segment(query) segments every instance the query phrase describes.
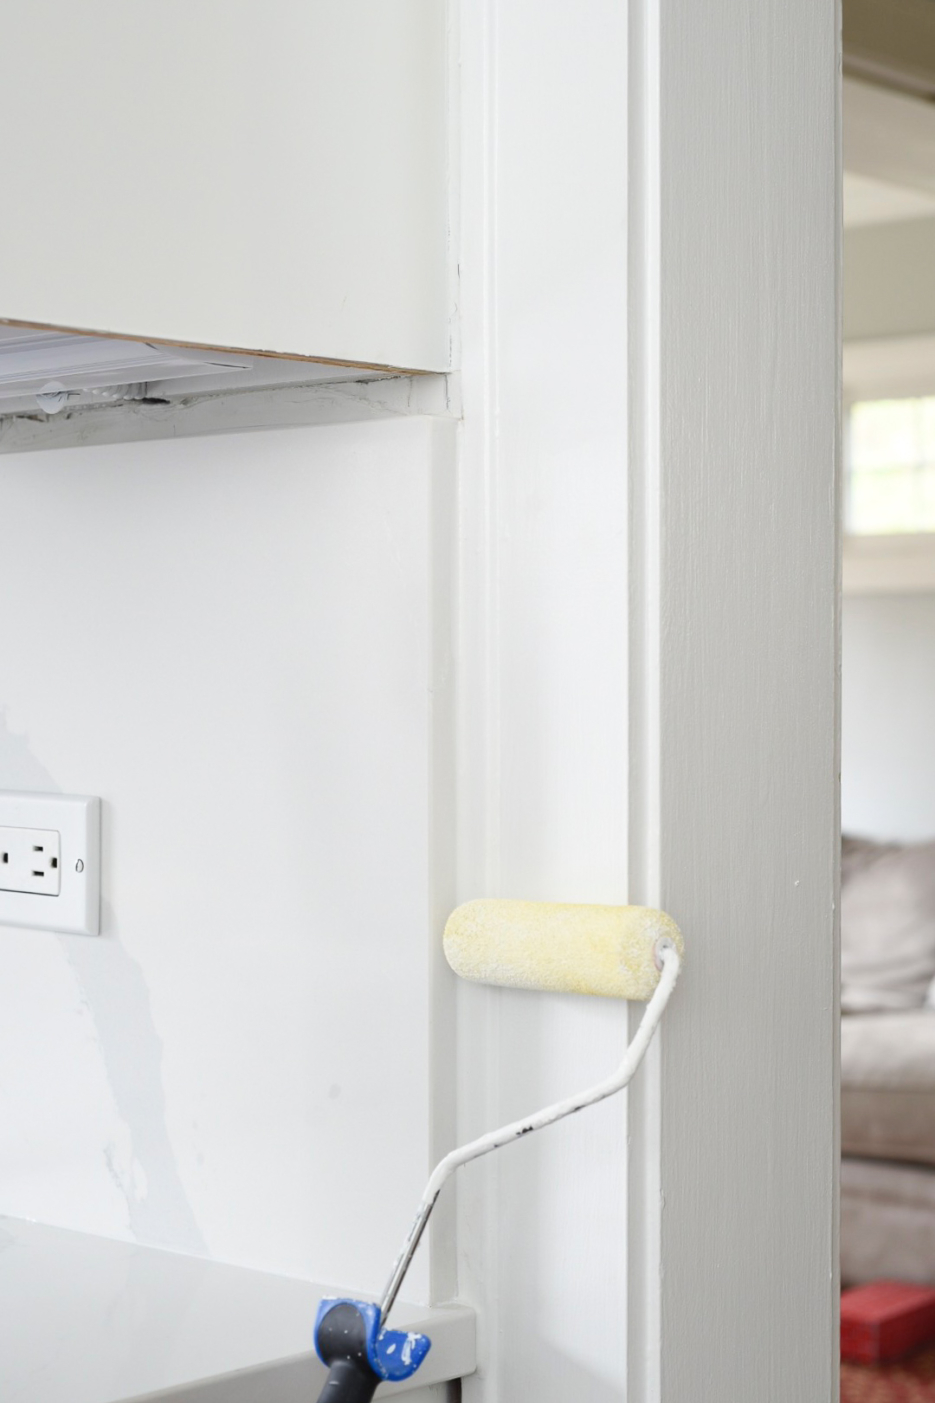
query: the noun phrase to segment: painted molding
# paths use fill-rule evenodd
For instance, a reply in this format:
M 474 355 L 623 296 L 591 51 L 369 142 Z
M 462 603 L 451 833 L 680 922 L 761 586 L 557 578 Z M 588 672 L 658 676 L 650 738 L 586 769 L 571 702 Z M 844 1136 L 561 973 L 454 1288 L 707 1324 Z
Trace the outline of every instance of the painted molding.
M 843 80 L 842 93 L 844 166 L 847 171 L 893 184 L 935 194 L 935 108 L 929 103 L 849 77 Z
M 935 334 L 911 336 L 871 337 L 844 342 L 842 362 L 842 377 L 845 400 L 850 402 L 863 399 L 935 394 Z
M 648 785 L 656 790 L 645 886 L 686 933 L 686 969 L 662 1032 L 658 1086 L 660 1251 L 635 1271 L 631 1290 L 659 1293 L 659 1389 L 628 1396 L 631 1403 L 828 1402 L 838 1394 L 836 878 L 838 863 L 838 594 L 840 170 L 838 128 L 840 15 L 834 4 L 659 0 L 659 89 L 649 91 L 648 121 L 658 123 L 659 237 L 647 273 L 653 322 L 630 354 L 654 356 L 659 380 L 658 413 L 648 404 L 644 474 L 654 508 L 646 513 L 645 550 L 659 590 L 645 610 L 658 653 L 656 695 L 647 706 Z
M 844 595 L 924 593 L 935 591 L 935 533 L 903 534 L 872 536 L 848 535 L 844 537 L 842 582 Z
M 850 228 L 844 234 L 844 290 L 843 320 L 845 341 L 923 336 L 935 333 L 935 218 L 920 217 L 892 223 Z
M 481 1 L 460 5 L 460 240 L 464 410 L 459 502 L 458 735 L 458 895 L 623 903 L 627 893 L 627 125 L 627 8 L 614 0 L 591 0 L 583 9 L 553 0 Z M 478 1373 L 463 1385 L 465 1403 L 623 1399 L 627 1390 L 627 1120 L 622 1098 L 469 1167 L 458 1184 L 459 1297 L 478 1307 Z M 617 1066 L 627 1042 L 627 1009 L 617 1002 L 461 984 L 458 989 L 459 1139 L 466 1140 Z
M 479 0 L 461 12 L 463 393 L 458 634 L 458 895 L 660 903 L 682 916 L 692 952 L 666 1028 L 623 1117 L 614 1107 L 482 1163 L 458 1185 L 460 1297 L 478 1306 L 480 1367 L 464 1387 L 465 1403 L 509 1403 L 518 1398 L 694 1403 L 763 1397 L 763 1403 L 826 1403 L 836 1392 L 835 1089 L 836 668 L 838 367 L 837 26 L 834 7 L 634 0 L 629 7 Z M 466 986 L 458 990 L 459 1126 L 464 1139 L 580 1080 L 626 1042 L 625 1019 L 615 1007 Z

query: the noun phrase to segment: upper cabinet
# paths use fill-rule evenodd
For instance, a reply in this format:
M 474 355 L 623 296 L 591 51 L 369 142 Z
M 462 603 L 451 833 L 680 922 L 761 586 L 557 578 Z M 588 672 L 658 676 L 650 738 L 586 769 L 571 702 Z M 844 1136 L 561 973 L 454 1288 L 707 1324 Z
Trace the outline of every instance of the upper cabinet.
M 4 206 L 0 229 L 0 319 L 179 343 L 411 369 L 442 370 L 448 367 L 446 156 L 446 20 L 442 0 L 160 0 L 155 6 L 118 0 L 7 0 L 3 13 L 4 76 L 0 88 L 0 129 L 4 134 Z

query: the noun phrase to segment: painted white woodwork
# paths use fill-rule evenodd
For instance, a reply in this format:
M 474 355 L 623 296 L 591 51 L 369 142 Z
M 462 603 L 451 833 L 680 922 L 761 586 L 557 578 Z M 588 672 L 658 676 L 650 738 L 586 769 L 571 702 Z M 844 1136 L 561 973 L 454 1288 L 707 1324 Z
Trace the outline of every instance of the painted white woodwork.
M 877 594 L 906 594 L 935 591 L 935 533 L 895 533 L 891 535 L 871 536 L 849 535 L 844 538 L 842 581 L 844 595 Z
M 2 928 L 0 955 L 0 1209 L 8 1215 L 372 1294 L 380 1292 L 431 1166 L 431 1078 L 447 1090 L 453 1080 L 442 1059 L 450 985 L 437 989 L 440 947 L 432 903 L 444 842 L 428 802 L 437 771 L 432 740 L 449 673 L 434 611 L 445 596 L 454 424 L 428 417 L 6 455 L 0 458 L 0 593 L 24 603 L 0 619 L 0 787 L 100 794 L 103 814 L 102 935 L 95 939 Z M 419 1255 L 405 1286 L 409 1301 L 429 1300 L 428 1254 Z
M 631 896 L 657 900 L 685 927 L 690 951 L 679 1003 L 664 1030 L 658 1074 L 633 1135 L 637 1156 L 658 1136 L 642 1205 L 634 1197 L 633 1300 L 658 1290 L 658 1317 L 650 1310 L 643 1395 L 674 1403 L 757 1398 L 766 1403 L 825 1403 L 836 1396 L 838 1350 L 836 1216 L 837 1116 L 836 881 L 838 850 L 837 672 L 840 188 L 838 121 L 839 18 L 834 7 L 797 0 L 780 8 L 725 0 L 700 8 L 687 0 L 663 0 L 644 32 L 650 70 L 642 116 L 643 197 L 655 204 L 635 270 L 646 315 L 630 361 L 640 387 L 639 518 L 633 524 L 642 558 L 632 597 L 643 639 L 634 659 L 633 687 L 645 688 L 631 755 L 633 837 L 642 849 L 632 871 Z
M 842 824 L 844 831 L 883 840 L 917 841 L 935 838 L 935 748 L 932 744 L 932 718 L 935 713 L 935 578 L 927 594 L 891 594 L 883 596 L 845 599 L 842 615 Z
M 327 1375 L 311 1344 L 311 1329 L 322 1294 L 334 1294 L 334 1287 L 7 1218 L 0 1218 L 0 1369 L 3 1397 L 21 1403 L 127 1403 L 139 1399 L 194 1403 L 306 1403 L 318 1396 Z M 381 1397 L 418 1398 L 421 1403 L 443 1403 L 447 1391 L 432 1386 L 470 1373 L 473 1367 L 474 1313 L 465 1307 L 426 1308 L 399 1303 L 395 1315 L 398 1326 L 430 1334 L 433 1346 L 413 1383 L 381 1386 Z
M 935 192 L 928 193 L 871 177 L 855 174 L 845 170 L 843 176 L 843 221 L 845 229 L 867 225 L 895 222 L 900 220 L 935 214 Z
M 446 15 L 436 0 L 198 0 L 163 0 L 155 16 L 147 7 L 100 0 L 69 8 L 54 0 L 10 0 L 3 13 L 4 82 L 0 88 L 0 130 L 17 135 L 5 148 L 4 180 L 17 192 L 0 222 L 0 318 L 187 343 L 422 369 L 445 369 L 449 363 L 446 179 Z
M 845 342 L 842 353 L 842 372 L 845 401 L 902 396 L 929 395 L 935 393 L 935 334 L 899 337 L 876 337 Z
M 627 670 L 626 160 L 627 156 L 627 8 L 608 0 L 580 6 L 486 0 L 461 6 L 461 289 L 464 423 L 460 510 L 461 528 L 459 802 L 459 900 L 482 895 L 612 903 L 626 900 Z M 626 1387 L 626 1107 L 618 1097 L 459 1172 L 459 1295 L 478 1307 L 479 1373 L 463 1384 L 465 1403 L 623 1399 Z M 589 1084 L 619 1065 L 627 1039 L 626 1008 L 614 1001 L 459 986 L 459 1135 L 465 1139 Z
M 836 1389 L 836 1076 L 835 989 L 838 286 L 837 33 L 834 7 L 656 0 L 579 5 L 486 2 L 461 6 L 462 436 L 458 894 L 660 903 L 684 925 L 689 955 L 656 1055 L 632 1089 L 629 1109 L 612 1103 L 466 1170 L 458 1188 L 460 1292 L 478 1307 L 479 1372 L 463 1386 L 467 1403 L 584 1398 L 600 1403 L 710 1403 L 752 1398 L 827 1403 Z M 617 1060 L 627 1034 L 621 1009 L 602 1002 L 468 987 L 459 990 L 459 1125 L 467 1136 L 584 1083 Z

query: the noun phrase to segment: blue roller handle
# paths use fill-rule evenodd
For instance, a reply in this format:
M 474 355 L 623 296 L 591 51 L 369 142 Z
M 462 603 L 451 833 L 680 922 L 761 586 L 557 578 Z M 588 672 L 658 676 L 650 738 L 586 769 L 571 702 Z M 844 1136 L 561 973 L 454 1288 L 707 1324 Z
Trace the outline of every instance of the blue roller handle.
M 369 1403 L 381 1381 L 400 1381 L 411 1377 L 419 1367 L 432 1344 L 427 1336 L 408 1332 L 382 1329 L 379 1308 L 372 1303 L 343 1298 L 326 1298 L 320 1303 L 315 1326 L 315 1347 L 319 1357 L 330 1369 L 318 1403 Z

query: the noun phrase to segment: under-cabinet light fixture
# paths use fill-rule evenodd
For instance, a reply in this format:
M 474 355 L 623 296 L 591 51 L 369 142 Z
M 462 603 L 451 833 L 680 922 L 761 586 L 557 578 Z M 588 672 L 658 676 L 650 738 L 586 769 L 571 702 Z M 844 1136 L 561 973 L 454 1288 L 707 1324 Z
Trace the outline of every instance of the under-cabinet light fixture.
M 144 396 L 146 383 L 210 374 L 237 374 L 243 367 L 226 359 L 211 358 L 210 354 L 136 341 L 0 326 L 0 402 L 34 396 L 39 406 L 49 413 L 58 412 L 71 398 L 138 399 Z

